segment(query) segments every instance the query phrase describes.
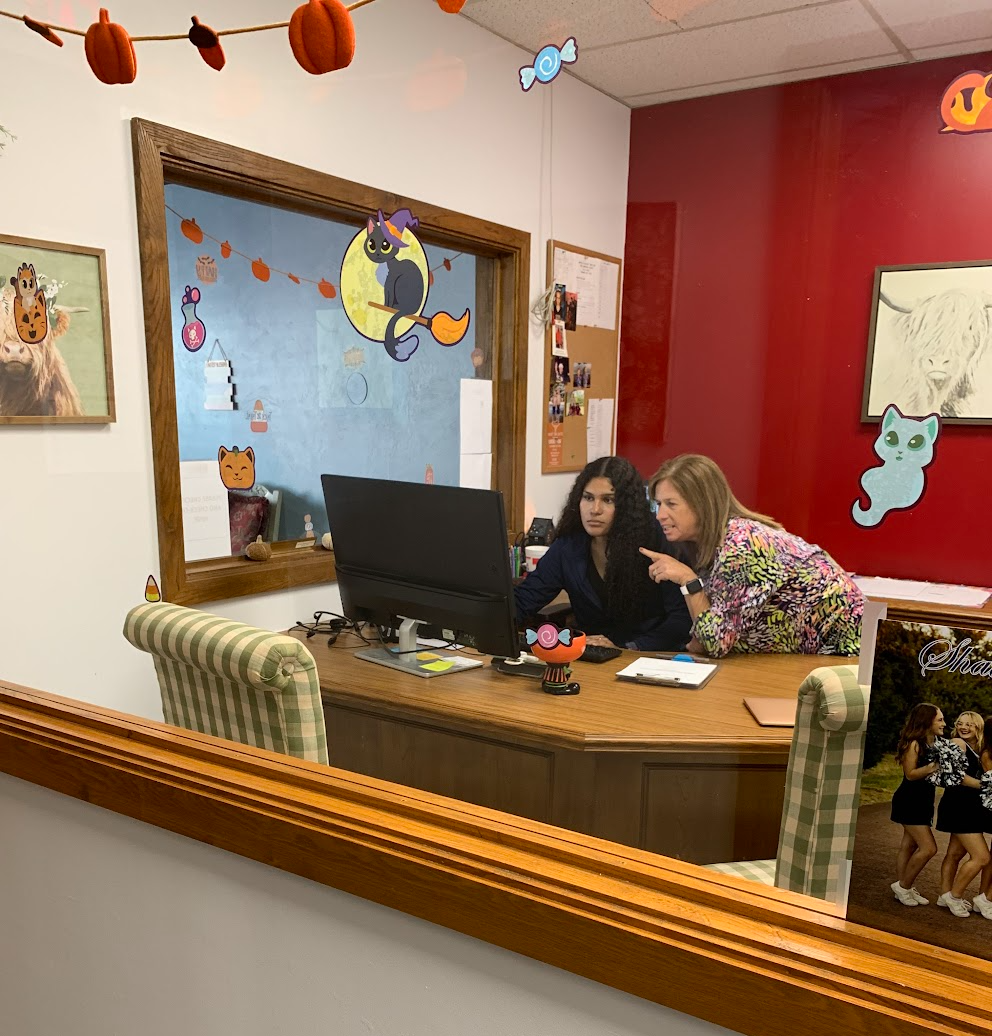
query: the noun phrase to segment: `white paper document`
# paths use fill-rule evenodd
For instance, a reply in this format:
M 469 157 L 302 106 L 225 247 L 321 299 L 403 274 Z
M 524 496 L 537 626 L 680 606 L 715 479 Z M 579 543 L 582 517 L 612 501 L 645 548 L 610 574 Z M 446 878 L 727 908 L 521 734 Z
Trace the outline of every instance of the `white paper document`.
M 461 453 L 460 458 L 460 464 L 459 485 L 464 488 L 492 489 L 491 478 L 492 454 L 469 454 Z
M 475 379 L 462 379 L 460 383 L 460 454 L 492 454 L 492 384 L 491 380 Z
M 638 682 L 693 689 L 697 689 L 707 682 L 717 669 L 717 664 L 677 661 L 668 659 L 648 658 L 639 658 L 617 673 L 618 677 Z
M 982 607 L 990 596 L 990 590 L 986 588 L 867 576 L 854 576 L 854 581 L 866 596 L 968 607 Z
M 190 561 L 229 556 L 232 551 L 231 544 L 228 493 L 221 480 L 217 460 L 204 461 L 180 461 L 180 472 L 185 560 Z
M 553 272 L 553 282 L 565 284 L 567 291 L 576 291 L 573 286 L 575 279 L 575 261 L 578 257 L 573 253 L 557 247 L 554 251 Z
M 593 460 L 603 456 L 611 456 L 613 452 L 613 430 L 614 398 L 590 398 L 587 402 L 587 459 Z

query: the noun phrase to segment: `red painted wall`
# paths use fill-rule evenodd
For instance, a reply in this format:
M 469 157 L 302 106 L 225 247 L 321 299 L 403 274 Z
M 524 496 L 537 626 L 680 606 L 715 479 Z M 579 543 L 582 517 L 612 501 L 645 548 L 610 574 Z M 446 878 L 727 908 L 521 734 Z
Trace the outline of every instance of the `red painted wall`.
M 992 259 L 992 134 L 940 134 L 939 101 L 954 76 L 975 67 L 992 71 L 992 53 L 663 105 L 633 111 L 618 413 L 618 452 L 630 457 L 647 477 L 665 458 L 683 452 L 707 453 L 722 465 L 740 499 L 830 551 L 846 568 L 860 573 L 992 585 L 987 472 L 992 468 L 992 427 L 943 427 L 923 498 L 911 511 L 890 513 L 876 529 L 860 529 L 849 516 L 863 470 L 877 462 L 872 447 L 879 425 L 860 422 L 875 266 Z

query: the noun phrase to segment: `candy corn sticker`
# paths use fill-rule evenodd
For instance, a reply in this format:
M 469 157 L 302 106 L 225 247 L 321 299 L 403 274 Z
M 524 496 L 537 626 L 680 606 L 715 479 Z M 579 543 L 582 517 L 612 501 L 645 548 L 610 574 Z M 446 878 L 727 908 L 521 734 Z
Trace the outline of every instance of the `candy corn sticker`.
M 162 600 L 159 588 L 154 576 L 150 574 L 146 582 L 145 593 L 145 601 L 151 603 L 157 603 Z

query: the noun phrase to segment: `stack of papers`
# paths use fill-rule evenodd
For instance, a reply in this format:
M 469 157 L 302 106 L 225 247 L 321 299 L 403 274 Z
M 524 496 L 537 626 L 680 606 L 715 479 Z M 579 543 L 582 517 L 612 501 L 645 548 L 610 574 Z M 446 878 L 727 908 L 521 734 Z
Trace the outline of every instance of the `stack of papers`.
M 716 671 L 718 665 L 698 662 L 685 662 L 654 658 L 640 658 L 616 674 L 620 678 L 632 680 L 638 682 L 693 689 L 697 689 L 707 682 Z
M 989 589 L 966 586 L 877 577 L 853 576 L 854 581 L 866 596 L 966 607 L 982 607 L 991 595 Z

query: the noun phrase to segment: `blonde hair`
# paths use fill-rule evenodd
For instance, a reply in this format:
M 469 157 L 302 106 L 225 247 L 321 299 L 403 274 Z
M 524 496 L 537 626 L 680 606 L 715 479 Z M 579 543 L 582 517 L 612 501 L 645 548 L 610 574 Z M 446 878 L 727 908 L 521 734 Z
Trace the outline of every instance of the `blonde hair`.
M 669 480 L 697 517 L 698 528 L 693 561 L 698 568 L 706 569 L 711 565 L 726 534 L 728 521 L 731 517 L 744 518 L 781 530 L 782 525 L 769 516 L 750 510 L 735 497 L 721 468 L 710 457 L 694 454 L 682 454 L 662 464 L 650 480 L 650 495 L 654 498 L 657 485 L 663 481 Z
M 963 719 L 969 719 L 975 728 L 978 745 L 983 744 L 983 737 L 985 722 L 984 718 L 978 713 L 973 711 L 968 710 L 961 713 L 955 721 L 954 730 L 956 737 L 957 725 Z

